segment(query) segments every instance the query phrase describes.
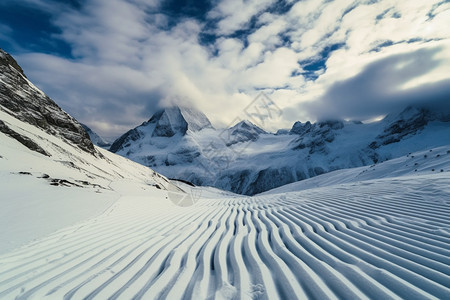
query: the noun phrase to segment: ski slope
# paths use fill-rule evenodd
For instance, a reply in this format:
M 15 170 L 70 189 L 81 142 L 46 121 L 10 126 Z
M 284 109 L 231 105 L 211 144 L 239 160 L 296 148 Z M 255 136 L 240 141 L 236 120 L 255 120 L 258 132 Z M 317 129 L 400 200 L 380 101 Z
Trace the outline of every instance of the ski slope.
M 446 172 L 450 172 L 450 145 L 426 150 L 410 153 L 401 157 L 385 161 L 381 163 L 361 167 L 338 170 L 300 181 L 292 183 L 261 193 L 261 195 L 283 193 L 297 191 L 314 188 L 341 184 L 345 183 L 356 182 L 385 178 L 392 178 L 402 176 L 421 176 L 425 174 L 433 174 Z
M 450 299 L 450 172 L 410 177 L 400 177 L 359 182 L 289 193 L 250 197 L 216 194 L 210 191 L 194 205 L 189 207 L 176 207 L 170 201 L 160 202 L 161 196 L 150 191 L 132 189 L 133 193 L 126 195 L 130 184 L 113 183 L 112 188 L 123 193 L 119 199 L 102 214 L 75 225 L 67 227 L 14 251 L 0 256 L 0 299 L 271 299 L 368 299 Z

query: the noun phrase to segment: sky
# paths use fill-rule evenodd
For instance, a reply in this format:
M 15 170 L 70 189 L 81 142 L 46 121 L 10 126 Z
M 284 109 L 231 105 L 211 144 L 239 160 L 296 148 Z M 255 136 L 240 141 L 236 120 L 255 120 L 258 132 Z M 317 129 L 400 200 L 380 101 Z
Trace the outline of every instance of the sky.
M 271 99 L 282 112 L 265 124 L 267 130 L 290 128 L 295 121 L 313 121 L 328 119 L 370 120 L 411 105 L 426 105 L 450 110 L 450 0 L 305 0 L 301 1 L 285 0 L 169 0 L 1 0 L 0 5 L 0 47 L 14 56 L 30 79 L 66 111 L 104 137 L 112 139 L 147 120 L 160 108 L 175 105 L 195 107 L 205 113 L 216 127 L 227 127 L 261 92 Z

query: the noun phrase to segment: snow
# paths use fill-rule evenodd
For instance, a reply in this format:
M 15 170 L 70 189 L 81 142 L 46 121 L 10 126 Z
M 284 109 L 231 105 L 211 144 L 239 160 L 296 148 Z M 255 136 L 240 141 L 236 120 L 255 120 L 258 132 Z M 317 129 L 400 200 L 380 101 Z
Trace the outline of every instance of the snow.
M 194 299 L 249 299 L 259 297 L 271 299 L 340 298 L 350 299 L 361 298 L 385 299 L 390 298 L 448 298 L 450 291 L 448 284 L 449 266 L 450 215 L 449 205 L 445 201 L 450 195 L 450 175 L 446 173 L 437 175 L 424 175 L 413 178 L 385 179 L 285 194 L 254 197 L 215 195 L 204 197 L 192 207 L 172 207 L 169 202 L 159 202 L 160 195 L 127 188 L 126 184 L 121 186 L 122 191 L 134 191 L 129 195 L 124 195 L 102 214 L 73 226 L 66 227 L 46 237 L 0 257 L 1 272 L 0 295 L 2 299 L 28 298 L 33 299 L 91 298 Z
M 403 176 L 408 176 L 412 178 L 422 176 L 425 174 L 450 173 L 450 146 L 443 146 L 437 148 L 411 153 L 396 159 L 388 160 L 378 164 L 356 168 L 338 170 L 301 181 L 289 184 L 261 193 L 263 195 L 284 193 L 320 187 L 343 184 L 344 183 L 358 182 L 383 178 L 393 178 Z
M 0 299 L 203 299 L 337 299 L 449 299 L 450 253 L 450 145 L 415 153 L 373 166 L 337 171 L 310 179 L 314 184 L 298 186 L 301 182 L 286 186 L 286 190 L 274 190 L 268 193 L 251 197 L 234 194 L 209 187 L 193 187 L 180 182 L 169 183 L 165 178 L 142 166 L 98 148 L 104 158 L 94 156 L 43 132 L 0 111 L 0 118 L 12 129 L 31 138 L 52 155 L 48 157 L 29 150 L 13 139 L 0 133 L 0 220 L 1 224 L 0 275 Z M 170 199 L 171 191 L 183 191 L 200 196 L 193 205 L 185 207 L 176 206 Z M 87 186 L 51 186 L 43 174 L 73 182 L 90 181 Z
M 53 187 L 43 180 L 33 176 L 7 173 L 2 170 L 0 176 L 2 191 L 0 202 L 1 209 L 0 216 L 0 238 L 2 242 L 0 246 L 0 254 L 10 251 L 36 238 L 45 236 L 61 228 L 100 214 L 117 200 L 118 196 L 110 192 L 94 193 L 90 190 L 80 189 L 69 191 L 67 187 Z
M 212 126 L 210 122 L 206 116 L 201 112 L 195 109 L 187 107 L 181 107 L 180 110 L 181 114 L 184 118 L 188 124 L 188 129 L 192 131 L 199 131 L 205 128 L 212 128 Z
M 86 132 L 88 133 L 89 137 L 94 145 L 98 146 L 102 148 L 107 149 L 111 146 L 111 143 L 107 142 L 104 138 L 100 136 L 85 124 L 81 124 L 81 125 Z
M 49 153 L 52 157 L 47 157 L 26 148 L 17 141 L 0 133 L 0 188 L 1 192 L 0 201 L 0 241 L 0 253 L 3 253 L 32 240 L 46 235 L 65 226 L 71 225 L 101 213 L 120 198 L 120 193 L 111 187 L 112 182 L 127 180 L 133 181 L 136 188 L 155 190 L 153 186 L 157 184 L 163 188 L 168 185 L 167 179 L 155 173 L 151 170 L 107 151 L 97 148 L 104 158 L 96 157 L 64 142 L 58 138 L 50 135 L 31 125 L 20 121 L 0 110 L 0 119 L 6 123 L 10 128 L 21 134 L 31 138 Z M 83 187 L 54 186 L 50 185 L 52 179 L 63 179 Z M 86 186 L 81 182 L 89 182 Z
M 0 299 L 310 299 L 450 299 L 450 144 L 447 124 L 435 120 L 422 129 L 418 135 L 408 136 L 400 145 L 386 143 L 379 147 L 380 163 L 369 166 L 335 171 L 251 197 L 239 195 L 212 187 L 199 187 L 168 179 L 148 168 L 97 147 L 92 151 L 85 151 L 65 140 L 17 119 L 0 107 L 0 119 L 11 131 L 32 141 L 45 151 L 49 156 L 30 150 L 15 139 L 0 132 Z M 167 114 L 168 126 L 200 120 L 197 126 L 169 137 L 153 136 L 157 123 L 150 120 L 131 132 L 138 143 L 130 143 L 121 153 L 165 168 L 182 172 L 188 177 L 200 173 L 212 182 L 215 177 L 206 173 L 238 175 L 233 183 L 251 186 L 255 181 L 245 182 L 267 170 L 267 178 L 259 177 L 257 181 L 265 190 L 274 185 L 273 178 L 293 177 L 291 165 L 296 161 L 318 167 L 333 164 L 337 168 L 361 164 L 368 154 L 351 152 L 354 148 L 374 140 L 386 124 L 378 123 L 365 125 L 332 123 L 319 125 L 303 141 L 301 136 L 258 134 L 255 143 L 240 142 L 225 148 L 223 138 L 195 111 L 184 110 L 180 114 Z M 207 170 L 220 159 L 218 152 L 223 156 L 240 153 L 228 170 Z M 309 142 L 312 149 L 291 150 L 293 146 Z M 216 158 L 208 157 L 207 147 L 215 147 Z M 401 117 L 416 116 L 418 111 L 409 110 Z M 61 115 L 61 121 L 68 121 L 69 116 Z M 250 169 L 249 176 L 238 177 Z M 328 144 L 320 143 L 323 138 L 329 139 Z M 386 161 L 391 155 L 399 158 Z M 25 113 L 36 113 L 30 108 Z

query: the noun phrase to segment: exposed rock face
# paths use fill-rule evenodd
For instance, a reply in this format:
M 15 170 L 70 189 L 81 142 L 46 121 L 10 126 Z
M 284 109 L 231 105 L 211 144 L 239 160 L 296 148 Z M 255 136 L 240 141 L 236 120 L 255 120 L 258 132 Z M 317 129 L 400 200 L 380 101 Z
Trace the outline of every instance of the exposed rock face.
M 79 147 L 83 150 L 92 154 L 96 153 L 93 145 L 88 135 L 81 125 L 72 117 L 65 112 L 52 100 L 29 81 L 16 61 L 8 54 L 0 49 L 0 109 L 23 121 L 45 130 L 48 133 L 63 138 L 68 142 Z
M 295 150 L 310 148 L 310 154 L 320 152 L 327 153 L 326 143 L 330 143 L 334 141 L 335 137 L 336 131 L 344 128 L 344 123 L 341 121 L 326 121 L 313 124 L 313 126 L 309 121 L 304 125 L 299 122 L 296 122 L 291 130 L 291 134 L 297 134 L 301 136 L 292 142 L 293 148 Z
M 238 143 L 250 141 L 255 141 L 260 137 L 258 135 L 268 133 L 254 124 L 246 120 L 243 120 L 227 130 L 226 132 L 227 136 L 223 137 L 226 144 L 228 146 Z
M 111 146 L 111 143 L 109 143 L 106 141 L 100 136 L 90 128 L 84 124 L 81 124 L 84 129 L 88 134 L 93 144 L 103 148 L 106 148 Z
M 228 172 L 220 177 L 216 183 L 217 186 L 229 187 L 230 190 L 236 193 L 248 195 L 252 195 L 289 183 L 297 181 L 297 179 L 290 168 L 286 167 L 282 167 L 278 168 L 275 166 L 266 169 L 260 170 L 256 172 L 253 170 L 248 169 L 238 170 L 235 172 Z
M 149 123 L 156 123 L 155 131 L 154 129 L 152 136 L 169 137 L 173 136 L 179 132 L 182 136 L 186 133 L 188 129 L 192 131 L 198 131 L 204 128 L 212 127 L 210 122 L 204 114 L 196 110 L 189 108 L 171 107 L 159 111 L 153 115 L 153 116 L 149 121 Z
M 430 121 L 450 122 L 450 114 L 446 114 L 441 112 L 432 112 L 429 110 L 424 108 L 408 107 L 398 115 L 388 115 L 384 121 L 387 124 L 382 133 L 377 136 L 376 140 L 369 145 L 370 148 L 375 149 L 379 148 L 379 147 L 399 142 L 407 137 L 420 133 Z
M 32 140 L 31 139 L 16 132 L 7 126 L 4 122 L 0 120 L 0 132 L 4 133 L 10 137 L 15 139 L 22 144 L 31 150 L 42 154 L 46 156 L 51 156 L 45 150 Z
M 151 117 L 149 121 L 145 122 L 139 126 L 129 131 L 114 141 L 110 148 L 110 151 L 115 153 L 120 150 L 127 147 L 134 141 L 136 141 L 141 138 L 146 134 L 151 134 L 151 137 L 164 137 L 169 138 L 178 135 L 184 136 L 188 130 L 195 132 L 199 131 L 205 128 L 213 128 L 207 117 L 202 113 L 192 108 L 178 107 L 170 107 L 157 112 Z
M 298 121 L 296 122 L 295 122 L 289 133 L 292 134 L 302 135 L 304 133 L 309 130 L 310 130 L 311 126 L 312 126 L 310 122 L 308 121 L 304 124 Z
M 126 146 L 131 144 L 131 142 L 138 140 L 141 136 L 138 130 L 136 128 L 130 130 L 124 134 L 115 141 L 112 144 L 109 150 L 114 153 L 115 153 Z M 145 126 L 144 124 L 140 126 Z

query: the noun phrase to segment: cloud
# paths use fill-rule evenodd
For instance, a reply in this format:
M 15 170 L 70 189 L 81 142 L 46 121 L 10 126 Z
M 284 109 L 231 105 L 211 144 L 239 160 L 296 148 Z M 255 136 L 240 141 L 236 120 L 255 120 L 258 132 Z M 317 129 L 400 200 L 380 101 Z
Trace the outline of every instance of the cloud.
M 218 19 L 217 29 L 217 33 L 223 35 L 230 35 L 239 30 L 245 29 L 247 24 L 250 22 L 251 18 L 268 8 L 276 0 L 251 0 L 247 1 L 241 0 L 223 0 L 210 12 L 209 17 L 214 19 Z
M 62 5 L 58 9 L 42 0 L 25 0 L 28 4 L 51 15 L 49 22 L 60 31 L 49 34 L 55 40 L 70 45 L 70 54 L 34 51 L 13 46 L 18 51 L 15 55 L 30 79 L 46 92 L 69 113 L 107 137 L 116 136 L 148 119 L 159 107 L 175 104 L 193 105 L 206 113 L 217 127 L 228 125 L 261 91 L 266 92 L 284 112 L 283 119 L 274 120 L 268 129 L 290 127 L 295 120 L 307 121 L 327 117 L 340 117 L 369 118 L 407 104 L 419 103 L 421 99 L 443 99 L 448 91 L 444 85 L 450 77 L 448 68 L 450 60 L 450 30 L 447 24 L 450 16 L 450 3 L 443 1 L 344 0 L 328 1 L 219 0 L 198 2 L 188 13 L 181 9 L 191 2 L 174 1 L 168 2 L 137 0 L 96 0 L 70 1 L 73 5 Z M 0 39 L 5 41 L 12 36 L 5 31 Z
M 450 79 L 435 81 L 434 80 L 402 90 L 403 85 L 413 79 L 432 72 L 444 63 L 442 60 L 436 58 L 436 54 L 450 49 L 442 47 L 431 48 L 421 49 L 411 52 L 389 56 L 383 59 L 378 60 L 366 66 L 363 71 L 351 78 L 334 83 L 320 99 L 302 105 L 303 108 L 308 110 L 310 114 L 314 115 L 321 119 L 333 118 L 368 119 L 376 115 L 382 115 L 394 111 L 403 109 L 410 105 L 440 108 L 450 110 Z M 445 63 L 448 65 L 448 59 Z

